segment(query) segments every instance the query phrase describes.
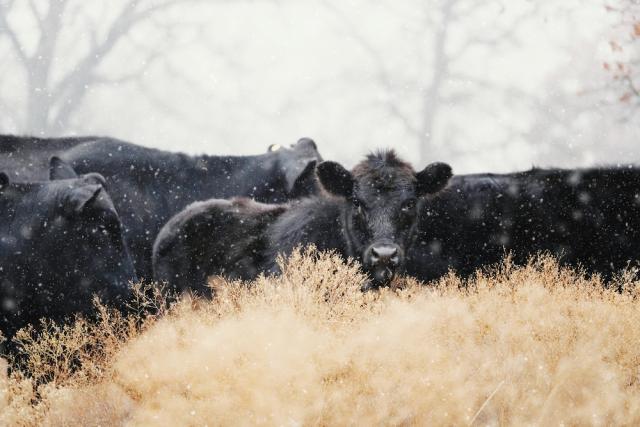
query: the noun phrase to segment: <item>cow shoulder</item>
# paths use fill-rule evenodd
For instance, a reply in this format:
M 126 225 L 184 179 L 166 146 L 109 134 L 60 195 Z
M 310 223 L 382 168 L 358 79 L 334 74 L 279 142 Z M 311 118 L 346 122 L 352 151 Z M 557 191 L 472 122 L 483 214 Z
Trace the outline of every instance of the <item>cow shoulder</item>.
M 212 199 L 205 201 L 201 201 L 195 202 L 189 205 L 183 210 L 175 215 L 162 227 L 155 240 L 153 251 L 153 258 L 156 259 L 167 256 L 171 251 L 175 250 L 177 245 L 191 245 L 203 239 L 211 238 L 211 232 L 216 232 L 218 228 L 224 224 L 228 209 L 232 205 L 228 200 L 218 199 Z M 206 233 L 203 235 L 199 234 L 202 232 Z
M 278 216 L 286 210 L 286 205 L 272 205 L 260 203 L 244 198 L 236 198 L 231 200 L 215 199 L 193 203 L 172 218 L 161 230 L 154 245 L 153 254 L 154 279 L 167 282 L 176 291 L 189 289 L 206 292 L 206 278 L 212 275 L 224 275 L 237 278 L 253 278 L 258 272 L 261 257 L 264 251 L 263 237 L 264 229 Z
M 281 252 L 287 254 L 297 247 L 314 244 L 319 250 L 342 249 L 344 245 L 341 217 L 344 207 L 344 201 L 339 198 L 330 196 L 318 196 L 310 199 L 304 199 L 294 204 L 276 220 L 268 230 L 269 237 L 271 244 L 271 250 L 275 253 Z

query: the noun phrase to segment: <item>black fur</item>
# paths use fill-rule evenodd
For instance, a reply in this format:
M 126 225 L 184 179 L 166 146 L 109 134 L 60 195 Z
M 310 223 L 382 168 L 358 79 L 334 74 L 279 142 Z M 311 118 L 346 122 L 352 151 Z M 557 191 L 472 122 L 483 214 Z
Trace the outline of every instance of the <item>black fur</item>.
M 28 136 L 0 135 L 0 171 L 8 172 L 13 182 L 32 182 L 48 180 L 49 161 L 52 156 L 58 155 L 64 151 L 81 144 L 99 139 L 98 137 L 43 138 Z
M 304 138 L 290 148 L 270 149 L 266 154 L 251 156 L 192 156 L 147 148 L 110 138 L 97 138 L 79 143 L 76 138 L 68 138 L 66 144 L 58 140 L 52 140 L 53 149 L 48 147 L 45 140 L 40 140 L 34 145 L 29 138 L 24 137 L 25 146 L 33 148 L 24 152 L 30 162 L 37 160 L 38 152 L 43 156 L 57 155 L 80 173 L 98 172 L 105 177 L 110 194 L 125 226 L 125 238 L 131 250 L 138 275 L 142 278 L 150 278 L 152 274 L 151 262 L 152 246 L 159 230 L 166 221 L 191 203 L 212 198 L 227 198 L 235 196 L 247 196 L 263 202 L 281 203 L 294 197 L 302 197 L 318 191 L 312 172 L 314 162 L 321 160 L 314 141 Z M 0 159 L 4 159 L 7 168 L 14 164 L 14 169 L 23 163 L 14 161 L 20 155 L 20 150 L 14 151 L 11 160 L 0 151 Z M 20 175 L 24 178 L 46 179 L 48 171 L 37 168 L 28 168 L 32 175 Z M 13 147 L 20 148 L 19 142 L 5 135 L 4 140 L 10 140 Z
M 121 223 L 112 202 L 103 186 L 104 178 L 96 174 L 69 176 L 69 167 L 56 160 L 52 163 L 52 181 L 35 183 L 9 183 L 4 173 L 0 189 L 0 329 L 8 338 L 19 328 L 45 317 L 59 321 L 76 313 L 89 313 L 93 310 L 92 298 L 95 293 L 105 302 L 121 308 L 129 296 L 129 281 L 136 280 L 133 264 L 127 248 L 124 243 Z
M 407 271 L 425 281 L 440 277 L 450 268 L 465 276 L 486 265 L 499 262 L 507 252 L 511 252 L 516 262 L 523 263 L 532 255 L 542 251 L 558 256 L 563 264 L 584 267 L 588 272 L 601 273 L 606 279 L 627 266 L 637 266 L 640 258 L 640 167 L 617 167 L 611 168 L 530 170 L 525 172 L 500 175 L 480 174 L 454 177 L 447 189 L 425 203 L 420 213 L 418 241 L 409 255 Z
M 233 279 L 252 279 L 259 273 L 259 268 L 266 262 L 264 258 L 266 245 L 265 228 L 286 209 L 286 205 L 264 204 L 243 198 L 229 200 L 214 199 L 202 202 L 195 202 L 173 217 L 160 231 L 153 247 L 153 261 L 154 279 L 168 284 L 171 290 L 178 292 L 191 290 L 208 295 L 207 278 L 213 275 L 224 275 Z

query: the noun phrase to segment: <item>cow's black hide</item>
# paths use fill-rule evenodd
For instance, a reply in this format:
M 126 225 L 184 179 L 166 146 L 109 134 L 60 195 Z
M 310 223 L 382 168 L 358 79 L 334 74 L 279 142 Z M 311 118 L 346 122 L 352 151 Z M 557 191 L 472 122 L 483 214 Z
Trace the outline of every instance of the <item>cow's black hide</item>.
M 27 180 L 42 179 L 44 172 L 38 167 L 52 154 L 58 155 L 80 173 L 98 172 L 105 177 L 109 192 L 125 226 L 125 238 L 131 250 L 138 276 L 149 279 L 152 273 L 151 262 L 152 245 L 159 230 L 167 220 L 191 203 L 212 198 L 229 198 L 235 196 L 246 196 L 262 202 L 277 203 L 315 193 L 317 186 L 313 173 L 313 166 L 321 157 L 314 142 L 306 137 L 290 147 L 271 146 L 266 154 L 250 156 L 193 156 L 148 148 L 110 138 L 66 138 L 54 140 L 6 136 L 0 139 L 0 145 L 4 141 L 14 149 L 0 150 L 0 164 L 4 164 L 8 173 Z M 20 138 L 24 141 L 25 151 L 21 149 Z
M 8 338 L 19 328 L 45 317 L 58 321 L 77 313 L 91 313 L 93 308 L 93 294 L 99 297 L 106 303 L 122 309 L 130 294 L 129 282 L 136 280 L 133 263 L 123 239 L 122 223 L 104 186 L 104 177 L 95 173 L 77 176 L 72 169 L 57 158 L 53 158 L 51 165 L 52 180 L 48 182 L 26 183 L 12 183 L 6 173 L 0 173 L 0 329 Z
M 601 273 L 606 279 L 626 267 L 637 266 L 640 255 L 640 169 L 633 167 L 570 169 L 535 169 L 521 173 L 464 175 L 454 177 L 447 189 L 425 203 L 420 212 L 418 239 L 410 253 L 406 271 L 423 280 L 430 280 L 445 274 L 449 268 L 465 276 L 486 265 L 499 262 L 506 253 L 511 253 L 517 263 L 523 263 L 534 254 L 544 252 L 557 256 L 562 264 L 582 267 L 588 272 Z
M 153 247 L 153 261 L 154 279 L 168 284 L 173 292 L 180 292 L 191 290 L 206 295 L 210 293 L 207 284 L 208 277 L 214 275 L 223 275 L 233 279 L 252 279 L 259 273 L 261 266 L 265 264 L 265 251 L 266 247 L 265 228 L 288 207 L 283 204 L 264 204 L 245 198 L 235 198 L 231 200 L 214 199 L 194 203 L 170 219 L 160 231 Z

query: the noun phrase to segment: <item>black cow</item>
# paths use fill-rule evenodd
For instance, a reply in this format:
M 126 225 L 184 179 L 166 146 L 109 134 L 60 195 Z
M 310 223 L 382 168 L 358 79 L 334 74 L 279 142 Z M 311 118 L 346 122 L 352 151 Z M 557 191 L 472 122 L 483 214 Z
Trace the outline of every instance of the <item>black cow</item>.
M 215 199 L 193 203 L 169 220 L 159 233 L 153 248 L 153 263 L 154 279 L 169 284 L 176 293 L 191 290 L 208 295 L 207 278 L 212 275 L 224 275 L 232 279 L 248 280 L 256 277 L 267 260 L 265 256 L 268 242 L 265 231 L 270 224 L 289 207 L 284 204 L 265 204 L 244 198 L 235 198 L 231 200 Z
M 130 295 L 129 282 L 136 280 L 133 263 L 123 239 L 121 223 L 113 204 L 104 188 L 105 181 L 101 175 L 93 173 L 78 177 L 72 168 L 57 158 L 51 160 L 51 181 L 35 183 L 12 183 L 6 173 L 0 173 L 0 330 L 9 337 L 19 328 L 44 317 L 59 321 L 75 313 L 88 313 L 92 311 L 92 300 L 94 293 L 106 303 L 121 308 Z
M 194 265 L 187 266 L 180 262 L 176 263 L 159 249 L 154 260 L 159 278 L 171 280 L 175 277 L 187 277 L 191 271 L 202 269 L 207 275 L 222 274 L 247 278 L 242 269 L 249 265 L 251 271 L 276 272 L 275 259 L 278 254 L 290 254 L 295 247 L 313 244 L 320 250 L 334 250 L 344 256 L 359 260 L 371 279 L 370 286 L 375 287 L 386 284 L 404 267 L 405 255 L 415 236 L 418 205 L 425 196 L 436 193 L 445 187 L 451 175 L 451 167 L 442 163 L 433 163 L 418 173 L 392 151 L 382 151 L 370 155 L 350 172 L 336 162 L 322 162 L 316 168 L 317 178 L 326 192 L 291 203 L 287 206 L 247 206 L 233 202 L 213 201 L 184 213 L 169 223 L 177 225 L 161 233 L 162 241 L 156 242 L 156 248 L 183 247 L 185 241 L 193 240 L 190 246 L 199 249 L 189 255 Z M 226 250 L 244 253 L 243 261 L 222 266 L 218 261 L 224 259 Z M 245 241 L 253 241 L 247 236 L 263 229 L 265 234 L 257 237 L 258 257 L 253 257 L 253 249 L 242 246 Z M 207 230 L 216 230 L 215 234 L 203 234 L 198 227 L 195 233 L 182 224 L 197 224 Z M 227 232 L 234 237 L 218 239 Z M 243 222 L 252 224 L 243 229 Z M 232 241 L 241 246 L 232 247 Z M 164 271 L 172 272 L 168 277 Z M 211 254 L 218 254 L 213 260 Z
M 150 278 L 152 273 L 151 262 L 152 246 L 159 230 L 168 219 L 192 202 L 214 198 L 227 198 L 235 196 L 247 196 L 263 202 L 278 203 L 313 193 L 317 190 L 312 167 L 321 157 L 314 142 L 305 137 L 289 148 L 271 146 L 266 154 L 251 156 L 192 156 L 147 148 L 110 138 L 100 138 L 76 144 L 60 152 L 60 157 L 69 163 L 80 173 L 98 172 L 106 178 L 110 194 L 125 226 L 125 238 L 131 250 L 138 275 L 142 278 Z M 50 155 L 44 140 L 34 142 Z
M 454 177 L 447 189 L 425 203 L 420 213 L 418 240 L 409 255 L 408 272 L 424 280 L 430 280 L 445 274 L 449 267 L 465 277 L 480 267 L 499 262 L 509 251 L 517 263 L 524 263 L 532 255 L 542 251 L 556 255 L 563 264 L 583 267 L 587 272 L 600 273 L 607 279 L 623 268 L 637 265 L 640 258 L 640 167 L 613 167 L 585 169 L 535 169 L 524 172 L 500 175 L 480 174 Z

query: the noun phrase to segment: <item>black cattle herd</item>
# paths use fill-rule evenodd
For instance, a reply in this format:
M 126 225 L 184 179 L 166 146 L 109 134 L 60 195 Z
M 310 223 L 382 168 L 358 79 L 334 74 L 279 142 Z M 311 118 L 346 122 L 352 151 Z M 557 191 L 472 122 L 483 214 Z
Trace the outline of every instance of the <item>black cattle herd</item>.
M 336 162 L 323 160 L 314 141 L 305 137 L 289 147 L 270 146 L 265 154 L 250 156 L 191 156 L 147 148 L 111 138 L 93 137 L 43 138 L 0 135 L 0 329 L 7 338 L 19 328 L 45 318 L 61 321 L 78 313 L 91 314 L 94 295 L 110 305 L 124 310 L 131 295 L 131 283 L 141 280 L 164 282 L 173 290 L 208 294 L 207 279 L 215 274 L 249 281 L 261 274 L 278 274 L 277 256 L 309 244 L 358 260 L 369 280 L 363 291 L 387 285 L 398 274 L 409 274 L 426 282 L 453 270 L 465 277 L 485 265 L 497 263 L 509 252 L 519 264 L 540 250 L 556 255 L 562 262 L 608 278 L 625 268 L 636 266 L 640 257 L 640 169 L 631 165 L 585 169 L 540 169 L 508 174 L 454 175 L 446 163 L 431 163 L 418 172 L 391 149 L 371 153 L 350 171 Z

